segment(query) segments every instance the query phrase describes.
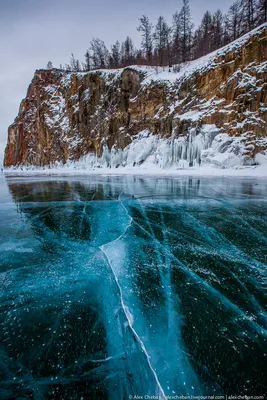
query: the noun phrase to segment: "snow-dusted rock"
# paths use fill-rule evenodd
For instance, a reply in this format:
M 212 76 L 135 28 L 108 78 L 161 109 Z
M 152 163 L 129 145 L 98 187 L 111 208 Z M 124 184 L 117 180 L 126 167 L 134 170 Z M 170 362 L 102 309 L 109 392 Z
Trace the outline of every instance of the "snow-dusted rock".
M 266 156 L 267 139 L 267 23 L 234 42 L 211 54 L 181 66 L 178 73 L 170 72 L 168 68 L 134 66 L 119 70 L 101 70 L 82 73 L 69 73 L 59 70 L 37 70 L 29 87 L 26 99 L 22 101 L 18 116 L 10 127 L 5 155 L 5 167 L 29 165 L 39 166 L 52 165 L 56 163 L 81 165 L 85 168 L 104 167 L 135 166 L 152 163 L 164 169 L 176 166 L 180 168 L 208 163 L 221 167 L 261 163 Z

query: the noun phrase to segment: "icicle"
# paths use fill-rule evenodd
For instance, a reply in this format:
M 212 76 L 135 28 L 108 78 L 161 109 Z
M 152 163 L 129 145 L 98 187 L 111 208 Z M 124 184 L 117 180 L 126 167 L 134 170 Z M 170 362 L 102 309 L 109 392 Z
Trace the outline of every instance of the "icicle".
M 110 167 L 110 153 L 108 148 L 107 145 L 104 145 L 103 147 L 102 162 L 102 166 L 107 167 L 107 168 Z

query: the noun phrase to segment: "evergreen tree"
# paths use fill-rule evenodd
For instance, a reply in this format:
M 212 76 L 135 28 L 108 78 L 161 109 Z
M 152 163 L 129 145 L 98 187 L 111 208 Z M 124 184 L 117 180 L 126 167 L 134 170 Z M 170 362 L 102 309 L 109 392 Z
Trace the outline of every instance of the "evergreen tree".
M 183 5 L 180 14 L 180 18 L 179 18 L 181 25 L 181 51 L 182 61 L 184 62 L 190 59 L 191 46 L 192 36 L 193 25 L 191 19 L 191 13 L 189 4 L 189 0 L 183 0 Z
M 172 37 L 172 50 L 173 64 L 177 64 L 181 63 L 182 58 L 181 54 L 182 50 L 181 51 L 182 43 L 182 28 L 181 17 L 181 13 L 176 12 L 173 16 L 172 29 L 173 36 Z
M 206 10 L 200 25 L 193 33 L 193 25 L 191 19 L 189 0 L 183 0 L 182 9 L 173 15 L 172 27 L 170 29 L 163 16 L 159 16 L 153 33 L 153 27 L 148 17 L 144 15 L 139 19 L 140 23 L 137 29 L 141 34 L 142 38 L 141 45 L 141 49 L 135 49 L 132 40 L 128 35 L 121 45 L 118 41 L 111 47 L 111 51 L 109 52 L 104 42 L 98 38 L 91 41 L 89 50 L 85 52 L 85 60 L 82 64 L 83 70 L 87 71 L 93 68 L 116 68 L 129 65 L 136 63 L 140 65 L 151 65 L 153 61 L 158 65 L 166 65 L 171 63 L 178 64 L 185 62 L 191 59 L 200 57 L 238 38 L 243 34 L 254 28 L 259 24 L 267 22 L 267 0 L 235 0 L 225 16 L 219 9 L 213 14 Z M 70 64 L 65 66 L 66 70 L 81 71 L 80 61 L 71 54 Z M 50 69 L 54 67 L 50 61 L 46 67 Z
M 132 40 L 128 35 L 127 37 L 123 44 L 122 49 L 123 47 L 123 52 L 122 57 L 124 61 L 123 64 L 125 66 L 130 65 L 133 63 L 134 57 L 134 46 Z
M 242 34 L 247 32 L 253 29 L 256 25 L 256 0 L 241 0 L 241 10 L 243 23 L 242 28 Z
M 143 52 L 139 49 L 137 50 L 136 51 L 135 59 L 138 66 L 139 65 L 145 65 L 146 63 L 146 61 L 144 57 Z
M 121 61 L 120 50 L 120 46 L 121 48 L 119 41 L 115 41 L 117 42 L 113 45 L 111 47 L 110 64 L 111 68 L 117 68 L 121 66 Z
M 223 29 L 222 44 L 223 46 L 231 42 L 230 24 L 229 12 L 223 16 Z
M 142 37 L 141 47 L 145 54 L 149 64 L 151 64 L 152 54 L 153 49 L 152 36 L 152 29 L 153 27 L 149 20 L 150 19 L 146 16 L 144 15 L 139 19 L 140 23 L 140 24 L 137 29 L 141 33 Z
M 240 1 L 235 1 L 231 7 L 230 8 L 228 14 L 228 27 L 230 36 L 230 40 L 235 40 L 240 36 L 241 28 L 241 19 L 242 21 L 241 14 L 241 5 Z
M 267 22 L 267 0 L 259 0 L 259 4 L 258 19 L 259 24 L 261 24 L 265 22 Z
M 223 24 L 224 18 L 222 13 L 221 10 L 217 10 L 213 15 L 212 20 L 213 29 L 212 46 L 211 50 L 215 50 L 221 47 L 223 44 L 224 29 Z
M 194 53 L 195 57 L 199 57 L 207 54 L 212 51 L 211 50 L 213 45 L 213 21 L 211 13 L 207 10 L 204 15 L 200 26 L 195 33 L 194 40 Z
M 164 22 L 163 27 L 163 41 L 164 45 L 163 60 L 164 64 L 168 64 L 168 65 L 172 64 L 171 44 L 171 29 L 166 22 Z
M 200 27 L 198 27 L 194 33 L 193 37 L 192 46 L 192 50 L 193 58 L 195 59 L 201 57 L 203 54 L 203 49 L 201 48 L 202 38 L 202 32 Z
M 48 61 L 47 66 L 46 68 L 49 69 L 53 69 L 53 65 L 51 61 Z
M 162 16 L 161 15 L 158 19 L 153 36 L 155 45 L 155 53 L 158 64 L 162 66 L 165 64 L 169 64 L 170 62 L 170 35 L 171 31 L 166 22 Z
M 92 54 L 91 58 L 93 63 L 93 66 L 95 69 L 100 68 L 106 68 L 109 66 L 110 56 L 109 52 L 105 44 L 101 39 L 97 38 L 93 38 L 93 39 L 90 44 L 90 49 Z
M 91 67 L 91 58 L 89 50 L 87 50 L 84 56 L 85 57 L 85 61 L 83 65 L 84 69 L 83 67 L 84 71 L 90 71 Z
M 72 71 L 77 72 L 81 71 L 80 63 L 78 59 L 77 60 L 72 52 L 70 60 L 69 69 Z

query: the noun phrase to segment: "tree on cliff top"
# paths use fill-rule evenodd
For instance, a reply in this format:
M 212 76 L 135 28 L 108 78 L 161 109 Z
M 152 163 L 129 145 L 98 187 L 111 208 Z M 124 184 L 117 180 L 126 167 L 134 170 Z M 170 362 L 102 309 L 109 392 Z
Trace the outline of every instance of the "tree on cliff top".
M 241 23 L 242 19 L 241 14 L 241 6 L 240 1 L 235 1 L 231 7 L 230 8 L 228 14 L 227 26 L 230 34 L 230 40 L 235 40 L 240 36 L 241 28 Z
M 92 42 L 91 40 L 90 46 L 92 57 L 93 67 L 96 68 L 107 68 L 109 65 L 110 54 L 105 44 L 101 39 L 97 38 L 93 38 Z
M 91 56 L 89 50 L 87 50 L 84 56 L 85 58 L 85 62 L 83 64 L 83 70 L 86 71 L 90 71 L 91 69 Z
M 69 66 L 71 71 L 77 72 L 81 71 L 81 68 L 79 60 L 75 58 L 74 54 L 72 53 L 71 55 L 70 62 Z
M 116 41 L 116 43 L 111 46 L 111 51 L 109 59 L 109 64 L 111 68 L 115 68 L 119 66 L 120 66 L 121 62 L 121 58 L 120 51 L 121 46 L 119 42 L 120 41 Z
M 140 23 L 140 24 L 137 28 L 138 31 L 141 32 L 142 37 L 142 41 L 141 45 L 144 52 L 149 63 L 150 65 L 152 58 L 153 43 L 152 38 L 152 30 L 153 26 L 150 22 L 148 17 L 144 15 L 139 19 Z
M 156 55 L 158 63 L 162 66 L 167 64 L 170 63 L 170 34 L 171 30 L 165 20 L 162 16 L 160 16 L 157 23 L 155 27 L 155 30 L 153 35 L 155 46 Z
M 245 33 L 252 29 L 256 26 L 256 11 L 257 5 L 256 0 L 241 0 L 241 10 L 243 22 L 243 32 L 241 33 Z
M 51 61 L 48 61 L 47 66 L 46 68 L 49 69 L 53 69 L 53 65 Z
M 191 18 L 191 13 L 189 4 L 189 0 L 183 0 L 183 4 L 182 8 L 180 12 L 179 18 L 181 25 L 181 50 L 182 62 L 184 62 L 190 59 L 192 34 L 193 26 Z
M 267 22 L 267 0 L 259 0 L 259 22 L 260 24 L 266 22 Z
M 139 25 L 137 29 L 141 34 L 141 48 L 136 49 L 133 44 L 132 40 L 128 35 L 125 41 L 121 42 L 116 41 L 109 51 L 103 41 L 97 38 L 91 41 L 89 50 L 85 52 L 85 59 L 82 65 L 83 70 L 87 71 L 93 68 L 118 68 L 127 66 L 132 64 L 145 65 L 159 65 L 164 66 L 170 64 L 178 64 L 189 61 L 207 54 L 227 44 L 243 35 L 260 24 L 267 21 L 267 0 L 235 0 L 229 10 L 225 15 L 219 10 L 214 13 L 206 11 L 202 19 L 200 26 L 193 32 L 193 25 L 191 19 L 189 0 L 183 0 L 183 4 L 181 10 L 173 14 L 173 19 L 172 28 L 169 27 L 163 16 L 158 18 L 154 31 L 153 26 L 148 17 L 144 15 L 139 19 Z M 69 65 L 64 66 L 67 71 L 81 71 L 80 62 L 72 55 Z M 54 67 L 50 61 L 46 67 L 50 69 Z

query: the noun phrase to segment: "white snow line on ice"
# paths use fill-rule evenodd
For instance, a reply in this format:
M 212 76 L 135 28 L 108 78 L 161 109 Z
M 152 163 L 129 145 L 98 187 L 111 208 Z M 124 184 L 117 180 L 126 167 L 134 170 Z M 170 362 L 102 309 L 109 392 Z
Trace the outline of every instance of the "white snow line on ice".
M 18 169 L 5 169 L 5 177 L 14 176 L 20 177 L 49 176 L 51 177 L 56 176 L 133 176 L 163 177 L 172 178 L 184 176 L 211 177 L 232 177 L 267 178 L 267 163 L 258 166 L 231 168 L 217 168 L 211 165 L 207 165 L 198 167 L 193 167 L 181 169 L 174 168 L 166 169 L 161 169 L 155 165 L 148 167 L 150 168 L 134 167 L 106 168 L 92 169 L 59 168 L 47 169 L 20 170 Z
M 133 220 L 126 209 L 121 201 L 120 196 L 122 195 L 120 195 L 118 199 L 118 200 L 126 212 L 130 220 L 129 224 L 126 228 L 124 232 L 117 238 L 99 247 L 102 252 L 107 260 L 108 263 L 115 279 L 120 295 L 121 305 L 127 320 L 130 328 L 141 347 L 146 357 L 149 368 L 150 368 L 160 392 L 160 395 L 164 397 L 162 399 L 167 400 L 167 398 L 161 385 L 157 376 L 156 372 L 153 368 L 150 361 L 150 357 L 147 351 L 143 342 L 135 330 L 132 325 L 132 317 L 129 312 L 128 308 L 124 302 L 123 297 L 122 290 L 119 283 L 118 278 L 105 251 L 105 247 L 121 239 L 121 238 L 127 231 L 131 225 Z

